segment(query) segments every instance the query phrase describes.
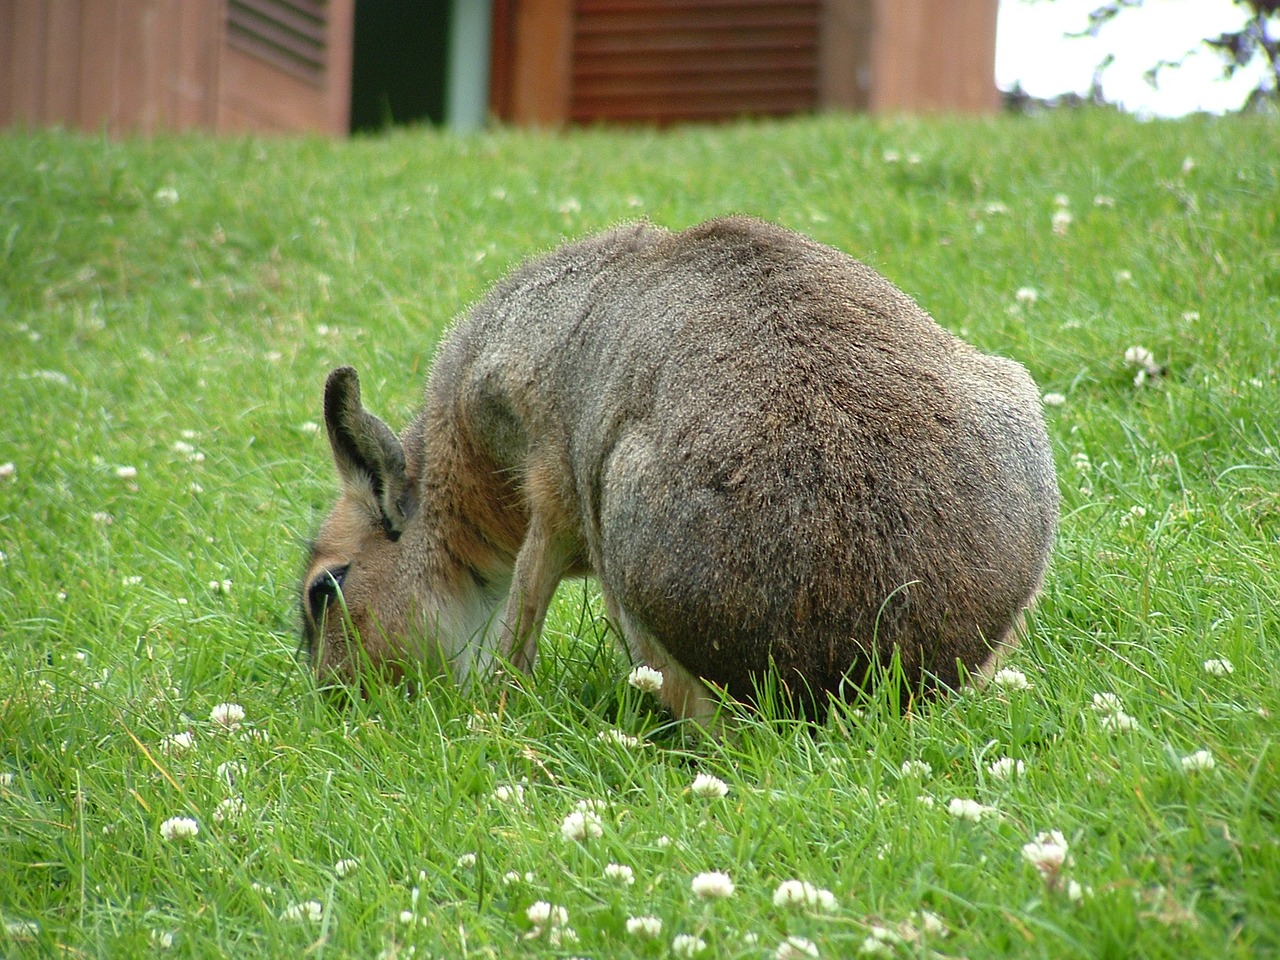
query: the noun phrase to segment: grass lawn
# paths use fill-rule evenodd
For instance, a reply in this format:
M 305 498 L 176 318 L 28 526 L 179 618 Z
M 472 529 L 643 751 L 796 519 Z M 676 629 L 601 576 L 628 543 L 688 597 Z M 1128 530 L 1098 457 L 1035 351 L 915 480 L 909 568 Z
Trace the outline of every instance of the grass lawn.
M 1280 128 L 1262 117 L 1140 123 L 1107 111 L 967 121 L 834 119 L 657 132 L 490 133 L 465 139 L 421 130 L 350 142 L 173 137 L 120 143 L 59 133 L 0 133 L 0 877 L 0 956 L 489 957 L 1261 957 L 1280 953 Z M 976 346 L 1024 362 L 1042 388 L 1064 496 L 1061 532 L 1043 595 L 1004 685 L 929 704 L 905 716 L 876 701 L 841 710 L 822 729 L 759 721 L 718 745 L 680 736 L 627 676 L 590 582 L 561 588 L 531 691 L 434 689 L 409 701 L 388 690 L 347 711 L 326 704 L 297 662 L 297 585 L 306 543 L 336 490 L 318 407 L 325 373 L 348 361 L 362 371 L 366 404 L 398 428 L 414 411 L 437 336 L 450 319 L 521 258 L 626 218 L 646 216 L 673 229 L 734 210 L 772 218 L 869 261 Z

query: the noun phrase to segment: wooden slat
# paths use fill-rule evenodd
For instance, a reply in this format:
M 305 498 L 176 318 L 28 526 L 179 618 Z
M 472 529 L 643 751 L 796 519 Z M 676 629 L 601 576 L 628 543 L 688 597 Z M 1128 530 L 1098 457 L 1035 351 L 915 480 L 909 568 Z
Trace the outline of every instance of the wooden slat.
M 73 125 L 76 121 L 78 108 L 79 80 L 73 67 L 80 55 L 80 26 L 82 14 L 82 3 L 78 0 L 48 0 L 48 30 L 44 52 L 44 80 L 46 95 L 45 122 Z
M 44 73 L 41 63 L 46 40 L 47 19 L 44 5 L 37 3 L 17 3 L 14 10 L 11 39 L 9 43 L 7 68 L 15 84 L 12 105 L 15 120 L 33 126 L 46 121 L 44 113 L 45 104 Z
M 153 31 L 152 12 L 149 0 L 117 0 L 119 14 L 117 40 L 119 54 L 116 77 L 115 108 L 110 119 L 110 129 L 114 134 L 127 130 L 150 133 L 155 127 L 154 104 L 149 101 L 148 73 L 153 69 L 150 35 Z
M 776 8 L 786 7 L 811 8 L 815 6 L 814 0 L 579 0 L 575 5 L 575 11 L 579 16 L 600 13 L 635 12 L 708 11 L 724 9 L 740 11 L 763 7 Z
M 684 50 L 613 51 L 608 53 L 582 53 L 574 60 L 574 79 L 618 76 L 659 76 L 674 72 L 696 74 L 717 73 L 723 71 L 792 71 L 809 72 L 814 64 L 812 51 L 791 47 L 769 49 L 729 48 L 718 50 L 715 58 L 690 58 Z
M 593 0 L 579 0 L 576 9 L 570 117 L 579 121 L 665 122 L 737 118 L 746 115 L 774 115 L 814 109 L 818 96 L 818 29 L 821 13 L 820 0 Z
M 305 6 L 297 2 L 290 3 L 283 0 L 229 0 L 227 8 L 227 42 L 238 49 L 257 56 L 281 70 L 317 86 L 323 86 L 325 81 L 327 23 L 324 10 L 317 5 Z M 319 20 L 314 14 L 319 9 Z
M 199 127 L 211 128 L 216 125 L 219 51 L 223 40 L 224 16 L 221 4 L 215 0 L 203 0 L 197 3 L 180 4 L 181 16 L 175 39 L 174 66 L 169 81 L 171 88 L 171 122 L 175 129 L 181 130 Z
M 80 29 L 80 53 L 78 65 L 77 123 L 84 129 L 94 131 L 110 127 L 115 117 L 118 86 L 118 5 L 116 0 L 84 0 Z

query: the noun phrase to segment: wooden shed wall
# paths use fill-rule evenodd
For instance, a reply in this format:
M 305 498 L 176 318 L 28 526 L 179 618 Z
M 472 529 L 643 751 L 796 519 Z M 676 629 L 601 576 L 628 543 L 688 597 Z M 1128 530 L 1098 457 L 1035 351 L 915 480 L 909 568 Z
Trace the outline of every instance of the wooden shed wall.
M 601 121 L 662 123 L 795 113 L 830 108 L 886 112 L 920 110 L 979 112 L 997 110 L 1001 101 L 993 79 L 997 0 L 495 0 L 491 107 L 500 118 L 517 123 L 552 124 Z
M 248 10 L 264 33 L 278 21 L 301 17 L 321 23 L 320 68 L 307 74 L 270 55 L 271 43 L 257 47 L 228 33 L 228 0 L 10 0 L 0 3 L 0 124 L 60 125 L 115 134 L 196 128 L 272 132 L 307 130 L 344 134 L 347 128 L 350 87 L 351 29 L 354 0 L 230 0 L 233 9 Z

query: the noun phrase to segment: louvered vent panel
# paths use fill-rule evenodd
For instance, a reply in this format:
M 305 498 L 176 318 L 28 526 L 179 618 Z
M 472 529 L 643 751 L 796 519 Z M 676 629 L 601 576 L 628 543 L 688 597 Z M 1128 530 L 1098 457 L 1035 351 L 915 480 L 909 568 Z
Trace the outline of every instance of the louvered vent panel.
M 820 0 L 579 0 L 575 5 L 573 60 L 570 113 L 573 121 L 626 121 L 663 123 L 786 114 L 814 109 L 817 103 L 817 59 Z
M 323 0 L 228 0 L 227 15 L 227 40 L 230 45 L 260 58 L 288 73 L 313 84 L 323 85 L 325 72 L 327 9 Z

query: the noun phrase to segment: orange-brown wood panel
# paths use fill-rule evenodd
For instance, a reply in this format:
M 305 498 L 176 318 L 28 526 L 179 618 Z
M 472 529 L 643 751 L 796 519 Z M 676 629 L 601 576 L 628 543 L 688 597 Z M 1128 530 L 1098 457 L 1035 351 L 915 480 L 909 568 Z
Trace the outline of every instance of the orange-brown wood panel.
M 323 89 L 287 74 L 253 55 L 224 45 L 220 59 L 217 129 L 224 132 L 241 131 L 264 133 L 277 133 L 291 131 L 328 131 L 330 120 Z
M 817 57 L 820 10 L 819 0 L 717 0 L 708 3 L 685 0 L 578 0 L 574 29 L 571 116 L 575 121 L 640 121 L 658 123 L 794 113 L 810 110 L 817 105 L 818 74 Z
M 345 135 L 350 128 L 351 86 L 354 39 L 354 12 L 355 0 L 328 0 L 328 29 L 326 43 L 326 90 L 328 122 L 323 131 L 336 135 Z
M 45 87 L 44 121 L 50 123 L 73 125 L 76 121 L 78 108 L 79 80 L 76 66 L 80 53 L 81 0 L 48 0 L 48 28 L 44 53 L 43 76 Z
M 180 13 L 175 29 L 173 55 L 169 77 L 170 123 L 174 129 L 181 130 L 199 127 L 211 128 L 216 123 L 219 51 L 222 41 L 223 20 L 221 0 L 200 0 L 200 2 L 174 4 Z
M 14 41 L 14 27 L 16 16 L 15 4 L 10 3 L 0 3 L 0 126 L 12 124 L 16 119 L 14 102 L 16 79 L 12 71 L 12 45 Z
M 116 114 L 116 102 L 118 50 L 118 0 L 84 0 L 81 24 L 78 70 L 77 125 L 87 130 L 114 129 Z
M 13 86 L 12 103 L 13 119 L 26 125 L 38 125 L 46 120 L 44 113 L 45 99 L 43 60 L 47 25 L 47 11 L 42 3 L 17 3 L 12 14 L 12 30 L 7 59 L 10 82 Z
M 118 55 L 115 79 L 115 106 L 110 122 L 110 132 L 118 135 L 125 132 L 152 133 L 156 125 L 152 78 L 154 67 L 152 56 L 154 51 L 154 13 L 152 0 L 117 0 L 117 47 Z
M 998 109 L 999 95 L 994 83 L 994 53 L 997 0 L 876 0 L 870 107 L 875 112 L 924 110 L 938 111 L 982 112 Z
M 511 80 L 510 119 L 517 124 L 540 125 L 559 125 L 568 119 L 569 111 L 573 24 L 573 0 L 516 0 Z

